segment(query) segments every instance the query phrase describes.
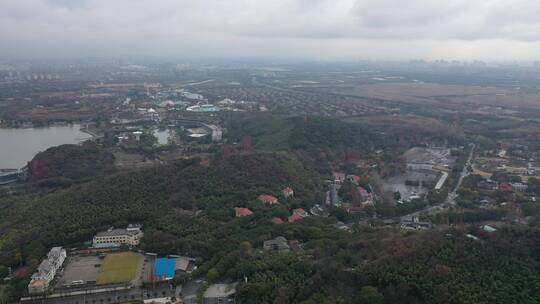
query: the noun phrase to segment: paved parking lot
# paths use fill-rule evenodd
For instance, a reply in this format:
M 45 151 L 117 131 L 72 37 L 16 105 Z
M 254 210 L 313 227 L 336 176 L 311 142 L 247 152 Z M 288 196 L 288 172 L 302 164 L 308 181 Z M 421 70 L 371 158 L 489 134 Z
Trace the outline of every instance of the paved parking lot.
M 100 266 L 103 260 L 96 256 L 76 256 L 68 258 L 65 264 L 64 270 L 59 274 L 57 281 L 56 288 L 71 284 L 73 281 L 77 281 L 81 280 L 85 282 L 95 282 L 100 269 L 99 265 Z

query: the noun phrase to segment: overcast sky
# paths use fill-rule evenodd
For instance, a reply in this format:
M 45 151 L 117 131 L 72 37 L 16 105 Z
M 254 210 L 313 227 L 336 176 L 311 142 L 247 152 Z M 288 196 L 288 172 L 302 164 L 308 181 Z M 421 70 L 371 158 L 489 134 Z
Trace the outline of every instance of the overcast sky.
M 1 58 L 26 57 L 147 56 L 185 58 L 207 57 L 228 58 L 258 58 L 266 57 L 340 60 L 345 59 L 437 59 L 532 60 L 540 59 L 540 0 L 189 0 L 0 0 L 0 54 Z

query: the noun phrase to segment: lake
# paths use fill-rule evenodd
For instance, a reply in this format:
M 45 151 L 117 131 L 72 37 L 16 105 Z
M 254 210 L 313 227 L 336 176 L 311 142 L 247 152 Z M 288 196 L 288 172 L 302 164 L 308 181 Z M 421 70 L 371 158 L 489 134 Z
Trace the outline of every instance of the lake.
M 75 125 L 56 126 L 41 128 L 0 128 L 0 168 L 14 168 L 16 169 L 24 167 L 37 153 L 45 150 L 50 147 L 65 144 L 76 144 L 90 138 L 90 135 L 80 131 L 80 125 L 74 124 Z

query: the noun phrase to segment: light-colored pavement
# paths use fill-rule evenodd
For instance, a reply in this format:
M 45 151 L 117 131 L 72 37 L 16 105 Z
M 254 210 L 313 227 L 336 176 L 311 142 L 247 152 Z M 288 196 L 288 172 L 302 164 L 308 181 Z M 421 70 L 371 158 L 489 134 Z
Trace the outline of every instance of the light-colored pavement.
M 452 207 L 456 205 L 456 201 L 455 200 L 458 196 L 457 192 L 462 184 L 464 178 L 470 174 L 468 169 L 472 162 L 472 159 L 474 154 L 475 144 L 471 144 L 471 149 L 467 160 L 460 174 L 458 181 L 443 203 L 439 204 L 440 205 L 429 206 L 421 210 L 405 215 L 401 217 L 401 221 L 411 221 L 413 217 L 418 216 L 421 214 L 428 214 L 430 215 L 439 213 Z

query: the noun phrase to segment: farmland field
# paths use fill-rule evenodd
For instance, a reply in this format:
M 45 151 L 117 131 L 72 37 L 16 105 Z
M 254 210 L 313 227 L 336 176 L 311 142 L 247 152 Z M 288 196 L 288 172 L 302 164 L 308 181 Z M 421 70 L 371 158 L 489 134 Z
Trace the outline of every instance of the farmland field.
M 130 252 L 124 252 L 122 253 L 116 253 L 107 255 L 102 265 L 99 273 L 97 279 L 97 284 L 105 284 L 129 282 L 135 278 L 137 271 L 141 258 L 142 257 L 138 254 Z

